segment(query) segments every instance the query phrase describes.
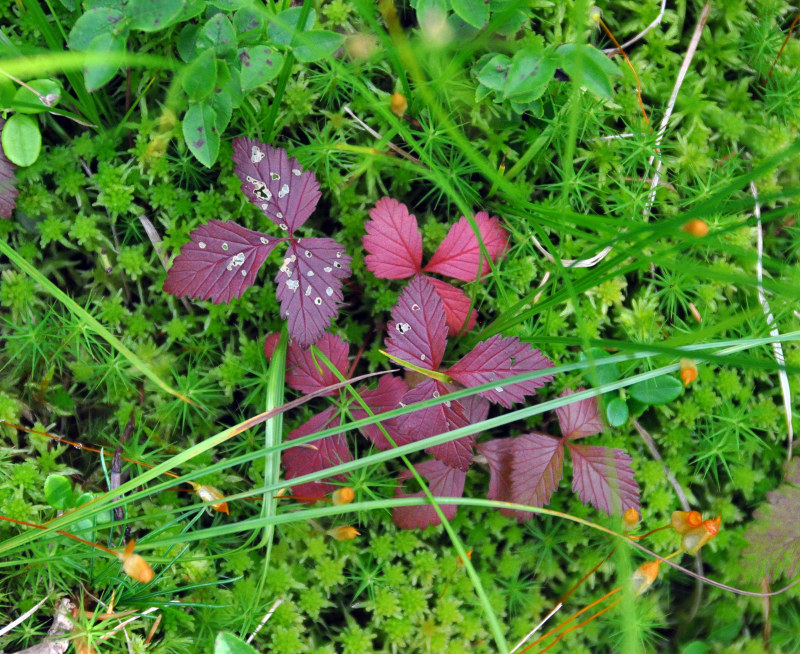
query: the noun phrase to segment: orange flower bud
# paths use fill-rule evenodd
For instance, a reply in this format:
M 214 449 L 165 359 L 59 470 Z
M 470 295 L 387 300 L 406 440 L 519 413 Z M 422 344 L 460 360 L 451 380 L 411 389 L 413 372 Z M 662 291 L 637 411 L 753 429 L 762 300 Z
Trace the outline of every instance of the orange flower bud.
M 680 376 L 685 386 L 687 386 L 692 382 L 696 380 L 698 376 L 698 372 L 697 367 L 693 360 L 686 358 L 681 358 L 680 363 L 681 367 L 680 372 Z
M 135 541 L 130 539 L 123 552 L 117 555 L 122 562 L 124 572 L 137 581 L 144 583 L 149 583 L 154 577 L 154 572 L 148 563 L 139 555 L 134 553 Z
M 700 527 L 702 524 L 702 515 L 697 511 L 673 511 L 671 518 L 671 523 L 676 532 L 682 535 L 686 534 L 691 530 Z
M 703 220 L 696 218 L 692 218 L 683 225 L 682 230 L 698 238 L 705 237 L 709 232 L 709 227 Z
M 464 566 L 464 561 L 460 555 L 457 558 L 457 569 L 458 569 Z M 466 554 L 467 560 L 471 561 L 472 553 L 473 553 L 473 549 L 468 549 L 470 550 L 467 550 L 465 554 Z
M 683 550 L 690 554 L 694 554 L 706 544 L 715 538 L 719 531 L 721 523 L 721 514 L 714 519 L 709 519 L 704 521 L 701 526 L 694 528 L 683 535 L 681 546 Z
M 640 520 L 640 514 L 635 508 L 631 507 L 626 510 L 623 514 L 623 525 L 624 529 L 628 530 L 632 529 L 637 525 Z
M 332 497 L 332 503 L 337 506 L 345 505 L 353 501 L 354 497 L 354 490 L 350 487 L 343 487 L 333 492 Z
M 352 540 L 361 533 L 351 526 L 341 526 L 328 530 L 326 533 L 337 541 Z
M 396 92 L 391 96 L 390 103 L 390 107 L 392 112 L 400 118 L 404 116 L 408 104 L 406 98 L 400 92 Z
M 693 317 L 698 323 L 702 323 L 702 317 L 695 305 L 693 303 L 689 303 L 689 309 Z
M 646 562 L 639 566 L 632 576 L 633 591 L 636 595 L 640 595 L 650 587 L 657 577 L 659 572 L 660 560 L 656 560 Z
M 192 486 L 200 498 L 205 502 L 209 502 L 222 499 L 225 496 L 217 488 L 207 484 L 197 484 L 193 482 L 189 482 Z M 211 504 L 211 507 L 218 512 L 223 512 L 229 515 L 229 511 L 227 503 L 223 501 Z

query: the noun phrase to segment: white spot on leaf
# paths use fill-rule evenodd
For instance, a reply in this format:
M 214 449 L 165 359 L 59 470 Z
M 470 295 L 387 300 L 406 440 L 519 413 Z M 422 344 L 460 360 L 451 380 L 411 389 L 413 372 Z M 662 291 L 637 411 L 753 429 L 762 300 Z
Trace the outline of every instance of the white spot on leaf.
M 284 223 L 282 223 L 278 226 L 284 231 L 288 231 L 288 226 Z
M 322 303 L 322 299 L 319 297 L 318 297 L 314 299 L 314 302 L 316 306 L 320 306 Z
M 229 248 L 228 244 L 225 242 L 223 242 L 221 248 L 223 251 L 227 251 Z
M 206 243 L 204 242 L 199 242 L 198 245 L 200 249 L 205 249 L 206 247 Z
M 310 296 L 310 295 L 312 291 L 312 288 L 309 284 L 306 288 L 305 292 L 305 296 Z
M 420 306 L 418 304 L 414 304 L 411 306 L 411 310 L 414 311 L 418 311 L 420 310 Z
M 291 280 L 291 279 L 286 281 L 286 285 L 289 289 L 293 291 L 293 292 L 296 291 L 299 286 L 299 282 L 296 280 Z
M 281 188 L 278 193 L 278 198 L 282 198 L 289 194 L 290 189 L 288 184 L 283 184 Z
M 325 291 L 327 296 L 331 297 L 333 293 L 333 291 L 332 287 L 327 287 Z
M 292 174 L 296 176 L 300 176 L 302 171 L 300 169 L 294 168 L 296 169 L 292 169 Z
M 312 257 L 312 253 L 310 251 L 306 250 L 305 249 L 304 254 L 306 258 L 310 258 Z
M 315 276 L 315 274 L 313 270 L 309 270 L 307 273 L 308 278 L 309 277 L 311 277 Z
M 271 180 L 276 181 L 280 180 L 280 176 L 279 173 L 273 172 L 271 172 L 269 173 Z
M 265 245 L 268 245 L 269 243 L 268 239 L 264 237 L 260 237 L 260 242 Z
M 400 334 L 404 334 L 410 330 L 411 326 L 407 323 L 402 323 L 398 322 L 397 324 L 396 322 L 395 328 Z
M 328 273 L 332 272 L 332 267 L 328 266 L 327 265 L 324 269 L 324 272 Z
M 265 157 L 265 153 L 260 150 L 257 146 L 252 146 L 251 153 L 251 163 L 258 163 Z

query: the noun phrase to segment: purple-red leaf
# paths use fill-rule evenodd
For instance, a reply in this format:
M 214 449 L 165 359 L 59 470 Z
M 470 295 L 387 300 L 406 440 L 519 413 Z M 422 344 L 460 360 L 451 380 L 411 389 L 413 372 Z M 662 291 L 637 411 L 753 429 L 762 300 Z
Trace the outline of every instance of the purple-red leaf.
M 525 373 L 548 368 L 554 365 L 538 350 L 532 348 L 515 337 L 508 338 L 496 335 L 478 345 L 448 370 L 447 374 L 464 386 L 471 387 L 508 378 Z M 536 389 L 553 379 L 552 374 L 538 378 L 516 383 L 480 393 L 484 397 L 509 409 L 514 402 L 523 402 L 525 395 L 534 394 Z
M 269 361 L 271 361 L 275 350 L 280 340 L 280 333 L 272 333 L 265 336 L 264 348 L 264 352 Z
M 3 148 L 0 145 L 0 218 L 10 218 L 13 211 L 16 206 L 16 199 L 18 192 L 15 186 L 16 182 L 14 171 L 16 167 L 5 155 Z M 0 118 L 0 131 L 1 133 L 5 124 L 5 120 Z
M 476 449 L 485 457 L 489 466 L 490 476 L 488 499 L 502 501 L 512 501 L 511 488 L 511 480 L 514 438 L 501 438 L 487 441 L 476 445 Z
M 415 411 L 397 418 L 398 444 L 406 444 L 450 431 L 471 424 L 467 411 L 460 401 L 453 400 Z M 472 450 L 475 439 L 475 435 L 468 435 L 461 438 L 425 449 L 438 460 L 449 466 L 465 471 L 469 468 L 472 458 Z M 451 390 L 442 383 L 432 379 L 427 379 L 405 394 L 402 401 L 405 406 L 448 394 Z M 476 411 L 481 410 L 475 406 Z
M 407 207 L 393 199 L 384 196 L 370 212 L 370 220 L 365 223 L 366 234 L 362 240 L 364 248 L 368 253 L 364 260 L 367 269 L 374 273 L 376 277 L 391 279 L 399 279 L 411 277 L 419 272 L 422 259 L 422 238 L 415 215 L 409 215 Z
M 568 404 L 556 409 L 563 439 L 574 440 L 596 434 L 602 431 L 604 427 L 598 411 L 597 399 L 593 397 Z M 576 393 L 567 387 L 558 397 L 563 397 Z M 577 391 L 584 391 L 582 387 Z
M 434 254 L 424 271 L 449 276 L 464 281 L 473 281 L 488 273 L 489 265 L 481 253 L 479 243 L 467 219 L 463 216 L 452 226 L 448 234 Z M 508 246 L 508 235 L 496 217 L 489 218 L 487 212 L 479 212 L 475 218 L 483 242 L 492 261 L 497 261 L 499 257 Z
M 447 339 L 447 329 L 442 301 L 430 281 L 422 276 L 415 276 L 408 284 L 392 310 L 391 321 L 387 327 L 389 336 L 386 342 L 387 352 L 421 368 L 436 370 L 441 362 Z
M 316 391 L 339 382 L 339 378 L 320 360 L 315 358 L 310 350 L 299 346 L 292 343 L 288 349 L 286 365 L 286 382 L 292 388 L 306 394 Z M 334 365 L 341 374 L 346 375 L 348 364 L 348 358 L 349 346 L 338 336 L 326 333 L 314 344 Z M 338 390 L 328 391 L 325 395 L 338 395 Z
M 443 303 L 449 336 L 453 336 L 470 330 L 475 326 L 477 313 L 474 309 L 470 311 L 471 302 L 464 292 L 448 283 L 431 277 L 424 277 L 432 284 Z M 469 318 L 465 325 L 468 314 Z
M 277 289 L 276 295 L 281 305 L 281 316 L 287 320 L 289 336 L 300 346 L 307 347 L 319 339 L 338 311 L 338 304 L 343 300 L 341 280 L 349 276 L 351 258 L 345 254 L 341 245 L 329 238 L 304 238 L 291 241 L 282 265 L 275 278 Z
M 632 459 L 624 450 L 595 446 L 578 445 L 568 442 L 573 464 L 573 490 L 584 504 L 591 504 L 608 514 L 620 514 L 630 508 L 640 509 L 639 488 L 635 480 L 633 471 L 631 467 Z
M 305 171 L 295 158 L 289 158 L 285 150 L 261 143 L 257 140 L 242 137 L 234 139 L 234 171 L 241 181 L 243 193 L 272 221 L 282 229 L 290 234 L 305 222 L 314 210 L 321 196 L 319 185 L 313 172 Z
M 163 290 L 178 297 L 188 296 L 193 298 L 210 299 L 216 304 L 240 297 L 248 287 L 254 283 L 257 272 L 271 251 L 281 240 L 243 227 L 233 222 L 212 220 L 189 233 L 191 240 L 184 245 L 167 274 Z
M 513 502 L 539 507 L 543 507 L 548 503 L 562 476 L 564 456 L 564 449 L 557 439 L 538 433 L 528 433 L 514 439 L 512 454 L 511 490 Z
M 389 375 L 383 375 L 379 380 L 376 389 L 359 389 L 359 394 L 375 415 L 399 408 L 403 396 L 408 390 L 408 384 L 400 377 Z M 361 433 L 372 441 L 378 450 L 387 450 L 392 447 L 376 423 L 359 428 Z M 396 425 L 398 418 L 393 418 L 381 423 L 392 438 L 396 440 L 398 433 Z M 367 412 L 360 408 L 354 399 L 350 409 L 353 420 L 359 420 L 367 417 Z
M 427 480 L 429 489 L 434 497 L 461 497 L 463 493 L 466 472 L 450 467 L 437 460 L 433 460 L 414 465 L 416 471 Z M 407 529 L 417 528 L 423 529 L 430 525 L 438 525 L 441 521 L 434 508 L 430 505 L 396 507 L 392 513 L 394 523 L 399 527 Z M 411 471 L 405 470 L 398 477 L 399 485 L 395 489 L 394 496 L 398 498 L 407 497 L 425 497 L 424 492 L 410 493 L 403 492 L 402 484 L 412 476 Z M 441 504 L 440 508 L 448 520 L 452 520 L 458 510 L 456 505 Z
M 288 480 L 325 469 L 352 460 L 344 434 L 335 434 L 307 444 L 286 449 L 282 455 L 282 461 L 286 471 L 285 477 Z M 337 427 L 340 423 L 336 407 L 330 407 L 289 433 L 288 440 L 292 440 L 318 432 L 331 427 Z M 344 481 L 345 476 L 340 474 L 332 477 L 291 486 L 293 495 L 306 498 L 322 497 L 338 487 L 330 482 L 337 480 Z M 303 500 L 311 503 L 315 500 Z

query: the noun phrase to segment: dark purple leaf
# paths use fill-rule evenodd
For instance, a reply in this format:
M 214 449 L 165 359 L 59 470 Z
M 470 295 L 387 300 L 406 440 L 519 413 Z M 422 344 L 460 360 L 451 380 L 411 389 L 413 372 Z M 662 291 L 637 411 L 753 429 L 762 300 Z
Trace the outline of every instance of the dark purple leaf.
M 305 171 L 295 158 L 289 158 L 284 149 L 271 147 L 256 140 L 242 137 L 234 139 L 234 171 L 242 183 L 242 191 L 266 216 L 283 230 L 291 234 L 306 221 L 314 210 L 321 196 L 319 185 L 313 172 Z
M 163 290 L 178 297 L 188 296 L 193 298 L 210 299 L 216 304 L 240 297 L 248 287 L 254 283 L 257 272 L 271 251 L 282 240 L 243 227 L 233 222 L 212 220 L 189 233 L 191 240 L 184 245 L 167 274 Z
M 548 368 L 553 365 L 539 350 L 531 348 L 528 344 L 521 343 L 517 337 L 508 338 L 496 335 L 479 344 L 446 372 L 455 380 L 467 387 L 473 387 L 482 384 L 497 381 L 525 373 Z M 501 387 L 480 393 L 484 398 L 510 409 L 512 403 L 524 401 L 525 395 L 535 394 L 535 390 L 553 379 L 552 374 L 538 378 Z
M 288 348 L 286 364 L 286 382 L 290 387 L 303 393 L 307 394 L 337 383 L 339 379 L 321 360 L 315 359 L 310 349 L 292 343 Z M 346 375 L 348 364 L 348 358 L 349 346 L 338 336 L 326 333 L 314 344 L 334 365 L 342 375 Z M 338 390 L 329 391 L 324 395 L 338 395 Z
M 375 415 L 399 408 L 403 396 L 408 390 L 408 384 L 400 377 L 389 375 L 383 375 L 379 380 L 376 389 L 358 389 L 359 394 Z M 378 450 L 387 450 L 392 447 L 376 423 L 360 428 L 361 433 L 372 441 Z M 367 413 L 353 400 L 350 411 L 353 420 L 359 420 L 367 417 Z M 392 438 L 396 440 L 397 433 L 397 418 L 382 422 L 383 426 Z
M 605 447 L 580 445 L 567 442 L 573 462 L 573 490 L 584 504 L 591 504 L 608 514 L 620 514 L 630 508 L 640 509 L 639 490 L 631 465 L 632 459 L 624 450 Z
M 477 313 L 474 309 L 470 311 L 471 302 L 464 292 L 448 283 L 431 277 L 424 277 L 432 283 L 443 303 L 449 336 L 455 336 L 470 330 L 475 326 Z M 469 318 L 465 324 L 468 314 Z
M 270 333 L 265 338 L 264 348 L 265 356 L 271 361 L 275 350 L 280 340 L 280 333 Z
M 283 451 L 282 461 L 286 471 L 285 477 L 288 480 L 325 469 L 352 460 L 344 434 L 335 434 L 301 446 L 289 448 Z M 310 435 L 340 424 L 337 407 L 331 406 L 288 434 L 288 441 Z M 306 498 L 321 498 L 338 487 L 332 481 L 345 481 L 345 476 L 340 474 L 323 479 L 291 486 L 293 495 Z M 311 503 L 315 500 L 305 500 Z
M 489 466 L 490 476 L 488 499 L 502 501 L 511 501 L 511 479 L 514 438 L 501 438 L 487 441 L 476 445 L 476 449 L 485 457 Z
M 430 460 L 414 466 L 417 472 L 426 479 L 430 490 L 434 497 L 461 497 L 463 493 L 466 472 L 450 467 L 437 460 Z M 393 510 L 392 515 L 394 523 L 399 527 L 406 529 L 423 529 L 430 525 L 438 525 L 441 521 L 432 505 L 422 505 L 420 506 L 398 507 Z M 403 492 L 402 484 L 412 476 L 411 471 L 405 470 L 398 477 L 399 486 L 395 488 L 394 496 L 398 498 L 407 497 L 425 497 L 424 492 L 410 493 Z M 448 520 L 452 520 L 458 510 L 456 505 L 443 504 L 439 506 Z
M 436 370 L 441 362 L 447 342 L 447 329 L 442 301 L 430 281 L 420 276 L 415 276 L 408 284 L 402 293 L 392 311 L 390 323 L 387 328 L 389 336 L 386 342 L 387 352 L 421 368 Z
M 378 277 L 388 279 L 399 279 L 411 277 L 420 271 L 422 257 L 422 236 L 419 230 L 415 216 L 409 214 L 406 206 L 389 197 L 384 197 L 376 203 L 375 207 L 370 211 L 370 220 L 365 223 L 366 234 L 362 240 L 364 248 L 368 253 L 364 260 L 367 269 Z
M 557 408 L 556 410 L 563 439 L 574 440 L 596 434 L 602 431 L 604 426 L 598 412 L 597 399 L 592 397 Z M 558 397 L 563 397 L 576 393 L 567 387 Z M 584 391 L 582 387 L 577 391 Z
M 16 165 L 9 161 L 4 152 L 2 146 L 0 146 L 0 218 L 9 219 L 16 205 L 16 199 L 18 192 L 15 187 L 16 183 L 14 172 Z M 6 121 L 0 117 L 0 133 L 2 131 Z
M 329 238 L 304 238 L 291 241 L 283 262 L 276 276 L 277 297 L 281 305 L 281 317 L 287 320 L 289 336 L 300 346 L 307 347 L 320 338 L 338 311 L 338 303 L 342 302 L 342 279 L 349 276 L 351 258 L 345 254 L 341 245 Z
M 515 438 L 512 451 L 511 493 L 514 502 L 543 508 L 549 502 L 553 491 L 557 488 L 563 472 L 564 449 L 557 439 L 538 433 L 528 433 Z

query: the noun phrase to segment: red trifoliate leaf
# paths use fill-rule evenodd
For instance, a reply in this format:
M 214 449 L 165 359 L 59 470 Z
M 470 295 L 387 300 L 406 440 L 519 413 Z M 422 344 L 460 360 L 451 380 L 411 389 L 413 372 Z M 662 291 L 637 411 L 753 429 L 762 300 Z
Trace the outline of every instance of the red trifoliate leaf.
M 574 440 L 596 434 L 602 431 L 604 426 L 599 414 L 596 398 L 588 398 L 557 408 L 556 411 L 563 439 Z M 570 389 L 565 389 L 558 397 L 563 397 L 576 393 Z M 584 391 L 582 387 L 577 391 Z
M 485 457 L 490 469 L 490 478 L 488 499 L 502 501 L 511 501 L 511 479 L 514 438 L 502 438 L 494 439 L 476 445 L 476 449 Z
M 415 215 L 409 215 L 406 205 L 384 196 L 370 212 L 370 220 L 365 223 L 366 234 L 362 240 L 364 248 L 368 253 L 364 260 L 367 269 L 377 277 L 389 279 L 399 279 L 411 277 L 419 272 L 422 259 L 422 238 Z
M 458 222 L 451 227 L 448 234 L 434 254 L 424 271 L 449 276 L 464 281 L 473 281 L 488 273 L 490 269 L 485 259 L 481 254 L 479 243 L 467 219 L 463 215 Z M 482 240 L 492 261 L 496 261 L 508 245 L 508 235 L 496 217 L 489 218 L 487 212 L 480 212 L 474 216 L 479 228 Z
M 340 382 L 339 378 L 320 360 L 314 357 L 310 349 L 301 347 L 292 343 L 288 349 L 286 365 L 287 366 L 286 379 L 287 384 L 292 388 L 306 394 Z M 315 344 L 343 375 L 347 374 L 349 346 L 339 337 L 326 332 Z M 338 390 L 329 391 L 324 395 L 338 395 Z
M 408 385 L 401 377 L 385 375 L 379 379 L 377 387 L 373 389 L 358 390 L 361 397 L 375 415 L 399 408 L 403 396 L 408 390 Z M 386 450 L 392 447 L 377 425 L 373 424 L 360 428 L 361 433 L 372 441 L 378 450 Z M 353 400 L 350 411 L 353 420 L 359 420 L 367 417 L 367 413 Z M 395 418 L 382 422 L 384 428 L 395 441 L 398 435 Z
M 514 439 L 512 455 L 511 494 L 514 502 L 539 507 L 543 507 L 548 503 L 562 476 L 564 456 L 563 446 L 554 438 L 540 433 L 528 433 Z
M 412 412 L 397 418 L 398 444 L 404 444 L 414 442 L 470 424 L 465 408 L 457 399 Z M 449 466 L 466 471 L 471 464 L 473 447 L 475 439 L 474 434 L 425 449 L 438 460 Z M 402 403 L 408 405 L 448 394 L 452 390 L 437 380 L 427 379 L 404 395 Z
M 343 247 L 330 238 L 304 238 L 291 241 L 282 265 L 275 278 L 277 289 L 276 295 L 281 304 L 281 316 L 287 320 L 289 336 L 301 347 L 307 347 L 319 339 L 338 311 L 338 303 L 343 300 L 341 280 L 349 276 L 351 258 L 343 252 Z
M 441 362 L 446 345 L 447 329 L 442 302 L 429 280 L 420 276 L 415 276 L 408 284 L 402 293 L 392 311 L 391 320 L 387 328 L 389 336 L 386 342 L 387 352 L 421 368 L 436 370 Z
M 633 471 L 631 467 L 632 459 L 624 450 L 595 446 L 578 445 L 568 442 L 573 464 L 573 490 L 584 504 L 591 504 L 608 514 L 620 514 L 630 508 L 640 509 L 639 488 L 635 480 Z
M 477 313 L 474 309 L 470 311 L 471 302 L 464 292 L 448 283 L 431 277 L 424 277 L 432 284 L 443 303 L 449 337 L 471 330 L 475 326 Z M 469 313 L 469 320 L 464 324 Z
M 522 343 L 515 337 L 506 338 L 498 334 L 479 344 L 446 372 L 455 380 L 467 387 L 471 387 L 508 378 L 528 372 L 550 368 L 553 364 L 539 350 L 531 348 L 528 344 Z M 515 402 L 523 402 L 525 395 L 534 394 L 535 390 L 553 379 L 551 374 L 542 377 L 497 388 L 480 394 L 487 399 L 508 408 Z
M 278 344 L 280 340 L 280 333 L 271 333 L 265 337 L 264 350 L 265 355 L 270 362 L 271 362 L 274 351 Z
M 14 173 L 16 166 L 6 157 L 2 146 L 0 146 L 0 218 L 10 218 L 14 208 L 16 207 L 16 199 L 18 192 L 15 187 L 16 181 Z M 0 119 L 0 133 L 5 125 L 5 120 Z
M 414 466 L 418 473 L 426 479 L 431 492 L 434 497 L 461 497 L 463 493 L 466 472 L 448 466 L 436 460 L 430 460 Z M 407 529 L 423 529 L 430 525 L 438 525 L 441 521 L 432 506 L 428 505 L 420 506 L 398 507 L 392 511 L 393 522 L 399 527 Z M 409 470 L 405 470 L 398 477 L 399 484 L 393 495 L 398 498 L 407 497 L 425 497 L 424 492 L 408 493 L 403 491 L 402 484 L 413 475 Z M 443 504 L 439 506 L 448 520 L 452 520 L 458 510 L 456 505 Z
M 242 183 L 242 191 L 266 216 L 283 230 L 290 234 L 305 222 L 314 210 L 321 196 L 319 185 L 313 172 L 303 170 L 296 158 L 289 158 L 285 150 L 260 143 L 256 140 L 242 137 L 234 139 L 234 171 Z
M 243 227 L 233 222 L 212 220 L 189 233 L 191 240 L 182 247 L 167 275 L 163 290 L 178 297 L 188 296 L 193 298 L 210 299 L 216 304 L 240 297 L 248 287 L 254 283 L 258 270 L 274 247 L 282 240 Z
M 282 455 L 282 461 L 286 471 L 285 475 L 288 480 L 325 469 L 352 460 L 344 434 L 335 434 L 305 445 L 285 449 Z M 337 407 L 330 407 L 289 433 L 288 440 L 300 438 L 340 424 Z M 344 481 L 345 476 L 340 474 L 326 479 L 291 486 L 293 495 L 300 497 L 322 497 L 338 487 L 330 482 L 337 480 Z

